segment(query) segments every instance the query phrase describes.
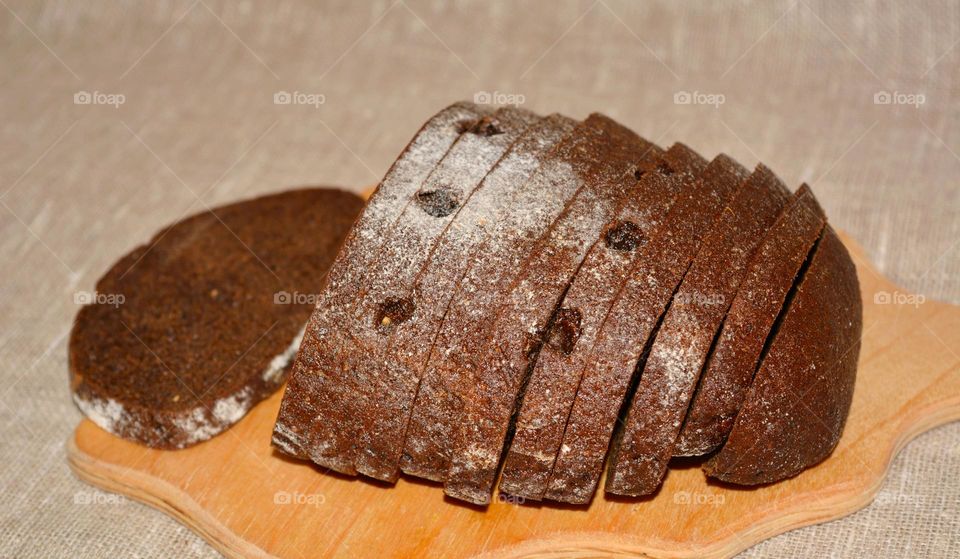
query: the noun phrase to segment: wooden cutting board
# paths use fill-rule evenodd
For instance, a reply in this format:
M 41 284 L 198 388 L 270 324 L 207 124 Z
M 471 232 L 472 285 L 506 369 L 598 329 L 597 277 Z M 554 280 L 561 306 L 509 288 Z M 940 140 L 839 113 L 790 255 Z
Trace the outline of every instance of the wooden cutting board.
M 439 485 L 404 477 L 395 486 L 325 473 L 314 465 L 284 458 L 270 448 L 270 434 L 280 401 L 279 393 L 257 406 L 245 419 L 217 438 L 182 451 L 153 450 L 112 436 L 84 419 L 68 445 L 68 461 L 79 477 L 92 484 L 149 504 L 178 519 L 229 557 L 388 557 L 433 556 L 456 557 L 593 557 L 597 556 L 728 557 L 767 538 L 795 528 L 844 516 L 868 504 L 875 496 L 896 452 L 920 432 L 960 418 L 960 307 L 929 301 L 905 292 L 886 280 L 865 260 L 862 248 L 844 239 L 856 261 L 864 299 L 864 335 L 855 394 L 847 426 L 836 451 L 827 461 L 788 481 L 749 490 L 708 482 L 694 461 L 683 462 L 672 468 L 660 492 L 642 500 L 614 499 L 599 494 L 589 507 L 514 502 L 504 496 L 485 510 L 445 498 Z

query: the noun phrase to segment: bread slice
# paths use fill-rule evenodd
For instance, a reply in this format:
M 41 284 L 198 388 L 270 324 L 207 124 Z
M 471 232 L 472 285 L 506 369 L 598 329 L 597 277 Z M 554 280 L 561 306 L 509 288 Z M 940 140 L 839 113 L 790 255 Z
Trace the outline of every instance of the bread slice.
M 635 371 L 650 337 L 700 245 L 701 240 L 729 199 L 743 182 L 748 172 L 727 156 L 721 155 L 714 159 L 696 182 L 683 190 L 659 229 L 643 250 L 603 323 L 587 362 L 548 486 L 545 498 L 578 504 L 588 503 L 595 491 L 620 408 L 629 393 Z
M 311 422 L 322 410 L 333 410 L 352 401 L 321 398 L 329 384 L 337 384 L 341 372 L 333 351 L 339 338 L 339 326 L 345 322 L 347 312 L 360 294 L 365 278 L 380 256 L 379 248 L 399 216 L 434 168 L 465 129 L 481 121 L 491 111 L 470 103 L 456 103 L 438 113 L 425 124 L 407 146 L 376 189 L 346 239 L 324 282 L 286 388 L 272 439 L 274 446 L 287 454 L 303 458 L 313 456 L 323 465 L 344 473 L 354 473 L 352 460 L 342 459 L 356 441 L 349 438 L 318 440 L 310 430 Z M 343 417 L 350 417 L 349 409 L 340 408 Z
M 414 301 L 406 297 L 415 282 L 418 271 L 429 260 L 437 240 L 472 197 L 483 179 L 527 128 L 542 119 L 532 112 L 506 106 L 468 128 L 449 149 L 404 210 L 379 250 L 380 256 L 376 264 L 368 270 L 366 285 L 344 321 L 337 328 L 342 341 L 330 348 L 335 363 L 344 373 L 335 382 L 327 383 L 325 392 L 319 395 L 323 400 L 337 402 L 333 407 L 320 407 L 311 430 L 319 441 L 351 441 L 337 456 L 337 460 L 351 461 L 351 468 L 355 469 L 361 426 L 371 409 L 377 406 L 383 395 L 375 390 L 381 386 L 368 373 L 374 372 L 373 368 L 361 366 L 363 362 L 374 357 L 391 332 L 417 312 Z
M 77 405 L 95 424 L 123 438 L 157 448 L 180 449 L 211 438 L 241 419 L 251 407 L 280 387 L 312 307 L 311 299 L 363 204 L 357 196 L 337 190 L 317 188 L 288 191 L 223 206 L 186 218 L 168 227 L 115 263 L 98 282 L 96 302 L 79 309 L 69 340 L 70 385 Z
M 765 236 L 754 254 L 728 312 L 699 382 L 674 452 L 680 455 L 699 455 L 711 452 L 720 446 L 726 438 L 756 371 L 762 350 L 788 295 L 823 228 L 826 217 L 807 185 L 802 185 Z
M 652 493 L 660 485 L 706 358 L 755 248 L 790 199 L 790 193 L 769 169 L 760 164 L 723 210 L 708 233 L 675 294 L 662 320 L 621 427 L 610 452 L 606 490 L 614 494 L 636 496 Z
M 415 288 L 395 295 L 402 300 L 409 301 L 415 310 L 408 320 L 395 325 L 373 353 L 362 355 L 357 376 L 368 380 L 361 388 L 367 396 L 367 406 L 359 411 L 362 430 L 356 465 L 360 473 L 383 480 L 394 481 L 397 475 L 405 420 L 412 405 L 423 364 L 457 284 L 473 259 L 482 257 L 477 250 L 513 209 L 527 181 L 557 144 L 575 128 L 577 122 L 561 115 L 553 115 L 529 127 L 487 175 L 437 240 L 429 258 L 418 271 Z
M 587 173 L 602 160 L 612 144 L 611 134 L 620 126 L 602 115 L 590 115 L 558 148 L 543 164 L 521 193 L 502 226 L 497 227 L 479 252 L 485 256 L 471 263 L 460 282 L 432 346 L 408 422 L 400 465 L 405 473 L 441 481 L 447 469 L 453 425 L 462 402 L 454 391 L 453 371 L 457 370 L 459 358 L 483 338 L 504 291 L 523 263 L 533 246 L 583 185 L 580 176 Z
M 461 133 L 410 199 L 378 251 L 377 264 L 371 265 L 354 302 L 345 306 L 349 311 L 336 314 L 339 321 L 334 335 L 325 335 L 322 358 L 339 373 L 316 385 L 311 396 L 316 403 L 310 431 L 314 441 L 311 459 L 343 473 L 354 474 L 360 418 L 376 399 L 364 390 L 371 380 L 361 375 L 360 360 L 374 352 L 377 345 L 397 324 L 408 318 L 415 310 L 410 303 L 397 295 L 409 289 L 420 263 L 428 259 L 436 238 L 454 218 L 489 170 L 523 131 L 540 118 L 531 112 L 514 108 L 502 108 L 491 114 L 460 124 Z M 312 365 L 313 373 L 329 370 Z M 304 359 L 317 358 L 316 354 L 306 356 L 301 352 Z
M 806 271 L 786 309 L 784 317 L 772 340 L 726 442 L 718 453 L 706 463 L 704 468 L 709 476 L 731 483 L 750 485 L 774 482 L 793 476 L 825 459 L 834 449 L 841 435 L 852 398 L 862 331 L 862 305 L 855 267 L 842 243 L 831 228 L 827 226 Z
M 518 414 L 513 437 L 504 461 L 499 490 L 524 498 L 539 500 L 544 492 L 586 359 L 600 325 L 619 288 L 641 250 L 661 223 L 680 191 L 684 176 L 699 176 L 708 162 L 683 144 L 675 144 L 666 153 L 655 171 L 640 175 L 637 189 L 591 247 L 563 300 L 559 316 L 568 318 L 556 321 L 540 352 L 530 376 Z
M 455 426 L 450 467 L 444 488 L 447 495 L 479 504 L 489 503 L 512 415 L 531 367 L 548 332 L 552 334 L 554 343 L 567 346 L 575 341 L 577 325 L 571 313 L 557 312 L 565 293 L 593 242 L 628 199 L 639 194 L 636 177 L 637 169 L 651 170 L 664 153 L 626 128 L 615 126 L 610 135 L 611 145 L 600 165 L 581 177 L 585 185 L 535 248 L 514 279 L 496 316 L 490 316 L 488 339 L 471 347 L 462 357 L 458 394 L 463 396 L 463 409 Z

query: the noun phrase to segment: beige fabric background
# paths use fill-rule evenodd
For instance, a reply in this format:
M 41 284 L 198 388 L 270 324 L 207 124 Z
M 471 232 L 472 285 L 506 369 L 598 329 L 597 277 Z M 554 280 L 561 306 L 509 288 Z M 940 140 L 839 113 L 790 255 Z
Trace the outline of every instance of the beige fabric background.
M 559 111 L 580 118 L 595 110 L 611 115 L 664 146 L 680 139 L 710 157 L 723 150 L 750 166 L 762 159 L 792 186 L 809 180 L 835 223 L 861 241 L 886 275 L 928 297 L 960 302 L 960 3 L 874 1 L 849 6 L 815 0 L 720 3 L 569 1 L 508 3 L 419 1 L 335 2 L 180 0 L 133 3 L 0 0 L 0 151 L 0 290 L 0 459 L 4 504 L 0 517 L 0 557 L 211 557 L 216 553 L 180 525 L 149 508 L 98 492 L 72 478 L 64 460 L 64 443 L 80 416 L 68 398 L 64 344 L 76 308 L 74 293 L 92 290 L 96 279 L 116 258 L 177 217 L 213 205 L 294 185 L 324 183 L 358 188 L 376 182 L 422 121 L 443 105 L 484 91 L 523 96 L 526 106 L 541 112 Z M 849 518 L 782 535 L 745 552 L 745 557 L 960 557 L 960 423 L 923 435 L 899 455 L 877 502 Z M 323 94 L 321 107 L 273 104 L 277 91 Z M 121 106 L 74 104 L 74 94 L 83 91 L 125 96 Z M 922 106 L 873 103 L 880 91 L 925 97 Z M 685 90 L 701 101 L 724 99 L 722 105 L 675 104 L 674 95 Z

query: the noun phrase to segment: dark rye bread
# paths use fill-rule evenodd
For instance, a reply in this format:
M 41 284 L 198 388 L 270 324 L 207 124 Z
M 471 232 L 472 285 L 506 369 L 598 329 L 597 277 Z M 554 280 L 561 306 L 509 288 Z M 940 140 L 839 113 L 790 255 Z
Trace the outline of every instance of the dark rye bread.
M 363 203 L 357 196 L 337 190 L 317 188 L 288 191 L 219 207 L 182 220 L 157 233 L 151 241 L 121 258 L 97 283 L 97 292 L 122 304 L 93 304 L 82 307 L 75 320 L 69 342 L 70 385 L 77 405 L 92 421 L 114 434 L 155 448 L 179 449 L 213 437 L 240 419 L 251 407 L 280 387 L 312 307 L 308 295 L 315 293 Z
M 323 383 L 313 395 L 317 402 L 310 432 L 319 445 L 323 465 L 333 462 L 348 465 L 342 473 L 354 473 L 361 425 L 368 409 L 375 406 L 382 395 L 369 389 L 376 379 L 366 376 L 375 369 L 359 366 L 363 360 L 374 357 L 395 325 L 409 318 L 416 310 L 404 297 L 412 287 L 419 269 L 429 259 L 436 241 L 480 185 L 486 175 L 527 128 L 542 119 L 529 111 L 509 107 L 499 109 L 492 115 L 481 120 L 478 125 L 466 129 L 431 172 L 405 209 L 379 249 L 380 255 L 375 266 L 368 270 L 366 285 L 338 329 L 338 340 L 328 336 L 324 343 L 326 355 L 339 372 Z M 314 369 L 314 373 L 323 373 L 327 369 Z
M 634 371 L 642 361 L 648 342 L 704 237 L 719 214 L 747 176 L 747 172 L 728 156 L 720 155 L 711 162 L 697 181 L 681 193 L 661 227 L 646 246 L 608 313 L 587 362 L 548 486 L 545 498 L 578 504 L 589 503 L 596 488 L 621 406 L 633 383 Z
M 659 483 L 670 456 L 684 453 L 682 427 L 695 427 L 698 397 L 708 398 L 705 437 L 724 439 L 734 424 L 729 444 L 707 465 L 708 473 L 735 483 L 760 483 L 788 476 L 824 458 L 834 447 L 848 409 L 856 360 L 836 348 L 860 328 L 859 306 L 802 311 L 805 300 L 819 304 L 819 295 L 804 295 L 802 289 L 855 291 L 856 277 L 824 254 L 816 240 L 825 223 L 819 210 L 799 220 L 806 186 L 776 218 L 787 197 L 771 188 L 782 185 L 762 166 L 750 177 L 729 158 L 718 157 L 693 181 L 663 161 L 682 146 L 666 154 L 652 146 L 637 170 L 638 137 L 608 119 L 595 114 L 566 136 L 541 119 L 505 144 L 498 160 L 484 159 L 488 144 L 469 135 L 504 140 L 500 121 L 488 114 L 436 135 L 457 134 L 432 161 L 458 161 L 393 182 L 409 189 L 386 210 L 390 220 L 349 234 L 363 250 L 322 296 L 301 354 L 273 439 L 285 452 L 342 470 L 395 482 L 399 470 L 444 482 L 447 495 L 475 503 L 488 503 L 501 463 L 505 469 L 500 489 L 529 498 L 589 503 L 608 456 L 610 492 L 634 495 L 651 492 Z M 710 370 L 740 314 L 750 349 L 738 358 L 750 361 L 715 389 L 724 393 L 711 398 Z M 801 403 L 826 415 L 819 438 L 795 419 L 812 425 L 815 413 L 794 417 L 784 392 L 801 386 L 819 401 Z M 825 367 L 822 354 L 835 354 L 841 363 L 839 373 L 807 382 Z M 826 321 L 848 320 L 847 326 L 811 327 L 795 316 L 805 313 Z M 826 278 L 816 288 L 813 271 L 826 267 Z M 710 405 L 733 408 L 717 413 Z M 748 440 L 762 447 L 754 454 Z
M 726 438 L 756 371 L 762 350 L 787 297 L 825 224 L 824 213 L 807 185 L 802 185 L 757 248 L 727 314 L 695 393 L 674 452 L 678 455 L 699 455 L 711 452 L 720 446 Z
M 540 352 L 529 379 L 517 418 L 513 438 L 505 458 L 499 487 L 501 491 L 531 499 L 541 499 L 553 464 L 586 359 L 600 325 L 620 286 L 633 266 L 635 258 L 661 223 L 680 191 L 684 176 L 698 177 L 708 162 L 683 144 L 676 144 L 668 150 L 655 170 L 640 176 L 636 195 L 630 197 L 592 246 L 566 294 L 554 326 Z
M 610 134 L 613 144 L 602 161 L 585 180 L 587 184 L 574 198 L 520 268 L 495 317 L 491 316 L 488 339 L 472 346 L 462 357 L 458 394 L 462 394 L 464 406 L 455 425 L 450 466 L 445 485 L 445 492 L 453 497 L 479 504 L 489 503 L 511 418 L 531 366 L 535 363 L 545 336 L 553 326 L 563 331 L 558 336 L 573 336 L 576 326 L 566 314 L 553 319 L 565 294 L 592 243 L 629 199 L 640 194 L 636 173 L 651 171 L 664 155 L 662 151 L 626 128 L 618 127 Z
M 610 493 L 635 496 L 652 493 L 661 483 L 704 363 L 754 250 L 790 199 L 790 192 L 772 172 L 761 163 L 724 209 L 708 233 L 675 294 L 662 320 L 621 427 L 610 452 L 605 488 Z
M 391 482 L 397 477 L 405 421 L 413 402 L 425 359 L 456 287 L 470 263 L 481 256 L 477 251 L 512 210 L 528 180 L 558 143 L 575 128 L 577 122 L 561 115 L 552 115 L 528 128 L 487 175 L 438 239 L 430 257 L 418 273 L 414 288 L 398 298 L 415 310 L 407 320 L 392 324 L 386 334 L 387 342 L 378 344 L 377 352 L 363 355 L 358 367 L 364 370 L 357 375 L 369 381 L 362 389 L 368 394 L 368 406 L 358 411 L 361 428 L 360 450 L 356 462 L 357 472 Z M 540 190 L 539 195 L 555 195 Z
M 496 311 L 500 297 L 538 240 L 584 185 L 583 180 L 602 159 L 612 144 L 612 134 L 619 126 L 608 118 L 595 114 L 590 116 L 560 143 L 527 184 L 502 225 L 494 228 L 490 237 L 479 251 L 484 257 L 472 261 L 461 279 L 430 350 L 405 431 L 404 450 L 399 464 L 405 473 L 441 481 L 447 469 L 450 448 L 445 445 L 452 435 L 453 420 L 462 402 L 452 390 L 454 378 L 448 371 L 456 368 L 456 359 L 484 337 L 490 316 Z
M 337 459 L 339 449 L 329 448 L 328 460 L 323 450 L 312 445 L 309 429 L 312 419 L 318 415 L 318 399 L 314 394 L 319 393 L 328 380 L 336 381 L 337 376 L 327 374 L 337 370 L 331 349 L 349 310 L 360 292 L 370 268 L 375 265 L 379 256 L 379 248 L 397 219 L 429 174 L 465 129 L 480 123 L 491 110 L 461 101 L 442 110 L 423 125 L 392 166 L 370 198 L 346 239 L 324 282 L 286 388 L 272 439 L 273 445 L 289 455 L 306 458 L 312 455 L 324 460 L 327 466 L 349 473 L 353 468 L 352 462 Z
M 791 477 L 825 459 L 834 449 L 840 437 L 851 403 L 862 334 L 862 304 L 855 267 L 844 246 L 831 228 L 826 226 L 807 270 L 788 305 L 785 316 L 776 332 L 723 447 L 704 467 L 708 475 L 726 482 L 747 485 L 770 483 Z

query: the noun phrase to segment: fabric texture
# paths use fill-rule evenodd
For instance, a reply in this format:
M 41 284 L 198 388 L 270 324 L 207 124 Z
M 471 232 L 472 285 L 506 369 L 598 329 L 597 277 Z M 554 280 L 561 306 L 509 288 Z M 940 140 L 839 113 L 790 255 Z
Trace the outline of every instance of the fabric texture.
M 412 0 L 352 2 L 177 0 L 137 3 L 1 0 L 0 5 L 2 92 L 0 96 L 0 345 L 3 385 L 0 401 L 0 479 L 7 499 L 0 517 L 0 557 L 216 557 L 200 538 L 157 511 L 87 487 L 69 472 L 63 446 L 81 417 L 68 396 L 65 343 L 78 304 L 112 262 L 167 223 L 210 206 L 304 184 L 343 185 L 358 190 L 377 182 L 421 122 L 453 100 L 516 102 L 541 113 L 557 111 L 581 119 L 592 111 L 604 112 L 664 147 L 681 140 L 709 158 L 723 151 L 749 167 L 762 160 L 793 188 L 809 181 L 833 223 L 863 244 L 878 268 L 901 285 L 926 297 L 960 303 L 960 6 L 957 0 L 852 4 L 812 0 L 677 3 L 596 1 L 450 2 Z M 876 502 L 848 518 L 783 534 L 745 551 L 743 557 L 960 557 L 960 424 L 950 424 L 921 436 L 898 455 Z

